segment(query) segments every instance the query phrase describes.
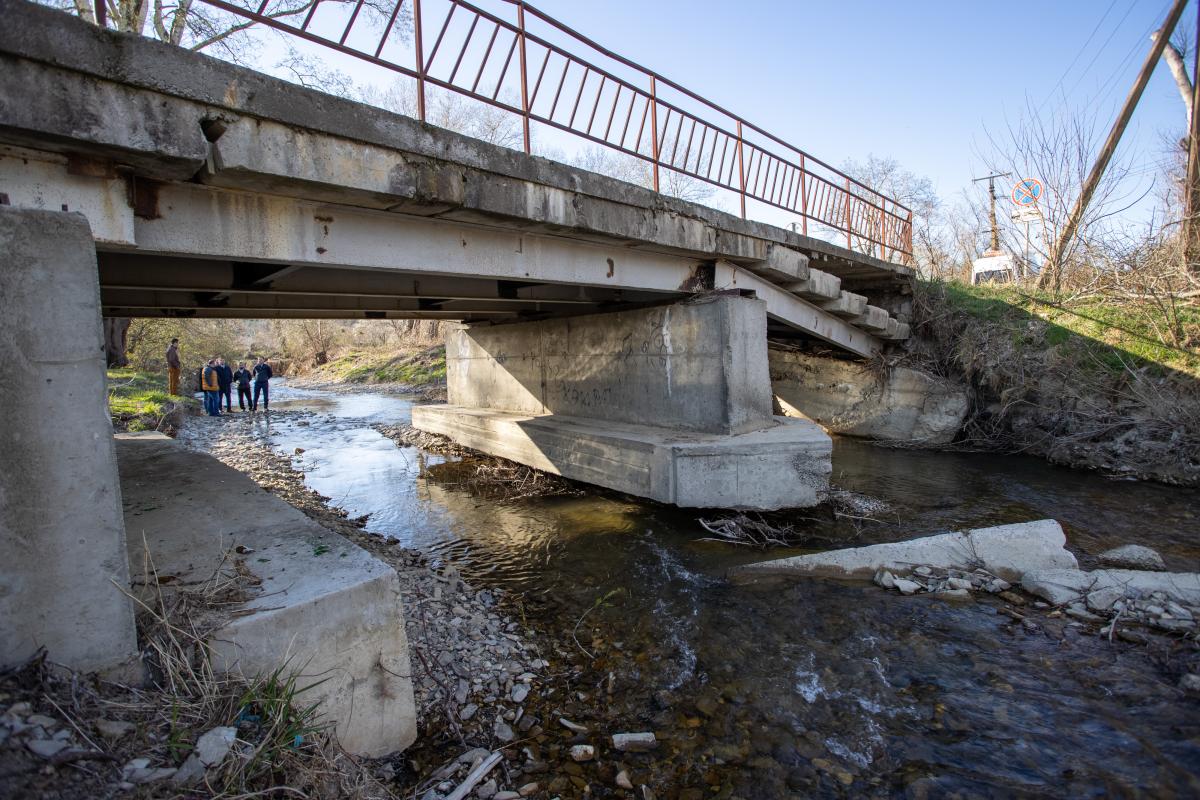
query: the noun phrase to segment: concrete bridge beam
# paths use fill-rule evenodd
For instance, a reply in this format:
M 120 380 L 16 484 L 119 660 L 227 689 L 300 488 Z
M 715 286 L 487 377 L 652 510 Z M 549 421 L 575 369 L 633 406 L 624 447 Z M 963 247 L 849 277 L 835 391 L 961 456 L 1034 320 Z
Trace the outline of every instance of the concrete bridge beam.
M 0 665 L 18 664 L 45 646 L 50 660 L 78 670 L 116 673 L 127 679 L 136 669 L 137 650 L 132 602 L 121 590 L 129 585 L 126 541 L 112 432 L 106 405 L 106 376 L 93 235 L 83 215 L 0 207 L 0 253 L 5 254 L 0 274 L 0 350 L 3 354 L 4 413 L 0 415 L 0 447 L 4 453 L 0 477 L 0 539 L 5 564 L 0 576 Z

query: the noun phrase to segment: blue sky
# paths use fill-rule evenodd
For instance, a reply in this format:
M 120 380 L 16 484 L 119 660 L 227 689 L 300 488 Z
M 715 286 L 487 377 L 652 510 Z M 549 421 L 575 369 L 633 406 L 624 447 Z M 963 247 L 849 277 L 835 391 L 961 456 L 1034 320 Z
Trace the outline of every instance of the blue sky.
M 539 0 L 537 7 L 612 48 L 693 89 L 835 165 L 872 154 L 894 158 L 909 170 L 932 179 L 943 198 L 971 189 L 970 178 L 985 171 L 977 152 L 988 148 L 986 129 L 997 131 L 1024 109 L 1027 97 L 1051 110 L 1060 103 L 1095 108 L 1105 132 L 1115 117 L 1150 44 L 1147 33 L 1156 28 L 1171 4 L 1165 0 L 937 0 L 780 3 L 757 0 L 718 3 L 693 0 L 608 0 L 599 4 L 572 0 Z M 1121 149 L 1138 165 L 1152 166 L 1165 157 L 1164 136 L 1182 136 L 1185 121 L 1182 103 L 1165 64 L 1160 62 L 1127 132 Z M 1181 25 L 1195 30 L 1195 7 L 1185 12 Z

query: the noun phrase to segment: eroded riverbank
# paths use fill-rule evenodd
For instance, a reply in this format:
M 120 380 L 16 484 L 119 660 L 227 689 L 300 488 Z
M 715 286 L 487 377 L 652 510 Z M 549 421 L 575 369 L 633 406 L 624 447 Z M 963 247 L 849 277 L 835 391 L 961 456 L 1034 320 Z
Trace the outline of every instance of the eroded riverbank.
M 499 713 L 514 734 L 508 778 L 513 788 L 537 781 L 544 796 L 627 796 L 617 783 L 619 773 L 665 797 L 757 797 L 973 793 L 978 795 L 1193 794 L 1200 765 L 1196 702 L 1180 691 L 1156 652 L 1101 638 L 1064 618 L 1023 622 L 992 601 L 952 605 L 933 598 L 899 598 L 872 587 L 817 580 L 758 586 L 731 586 L 723 576 L 730 567 L 762 556 L 698 540 L 696 515 L 600 493 L 496 503 L 430 479 L 426 471 L 442 457 L 395 446 L 370 427 L 404 421 L 404 401 L 372 396 L 295 393 L 292 411 L 265 419 L 198 420 L 194 430 L 219 442 L 233 436 L 235 458 L 255 461 L 269 442 L 276 474 L 303 469 L 306 483 L 355 515 L 369 513 L 365 528 L 349 531 L 377 552 L 389 534 L 440 568 L 451 565 L 478 589 L 488 590 L 548 663 L 516 711 L 510 692 Z M 1143 484 L 1116 483 L 1022 459 L 886 451 L 842 441 L 835 452 L 835 483 L 877 498 L 888 508 L 865 520 L 797 516 L 796 525 L 825 540 L 882 541 L 945 529 L 1051 516 L 1060 519 L 1081 559 L 1136 538 L 1160 549 L 1174 569 L 1195 569 L 1198 502 L 1195 495 Z M 453 748 L 503 745 L 483 703 L 452 698 L 459 714 L 472 702 L 483 720 L 462 742 L 446 735 L 436 756 L 425 742 L 402 757 L 397 777 L 414 757 L 426 768 Z M 615 752 L 608 734 L 654 730 L 660 745 L 645 755 Z M 572 744 L 594 745 L 597 759 L 577 764 L 568 754 Z M 570 732 L 556 720 L 560 716 L 587 727 L 587 733 Z

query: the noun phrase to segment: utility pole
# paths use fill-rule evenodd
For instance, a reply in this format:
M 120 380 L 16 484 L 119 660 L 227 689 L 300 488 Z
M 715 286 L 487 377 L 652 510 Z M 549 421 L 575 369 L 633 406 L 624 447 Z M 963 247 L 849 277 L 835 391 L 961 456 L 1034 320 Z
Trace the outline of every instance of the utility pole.
M 1043 287 L 1053 273 L 1056 291 L 1060 282 L 1061 262 L 1066 250 L 1076 233 L 1099 182 L 1111 159 L 1136 106 L 1189 0 L 1176 0 L 1162 26 L 1154 36 L 1152 47 L 1144 62 L 1108 137 L 1084 183 L 1082 191 L 1073 208 L 1064 227 L 1050 252 L 1044 269 L 1039 277 L 1039 287 Z M 1195 105 L 1193 111 L 1193 130 L 1195 125 Z M 1189 168 L 1193 159 L 1189 158 Z
M 1197 3 L 1197 33 L 1192 80 L 1193 93 L 1188 142 L 1188 156 L 1185 189 L 1185 211 L 1183 230 L 1185 269 L 1200 275 L 1200 219 L 1196 219 L 1200 212 L 1200 3 Z
M 1010 171 L 1005 173 L 994 173 L 984 177 L 974 178 L 973 182 L 978 182 L 983 180 L 987 180 L 989 189 L 990 199 L 990 211 L 989 216 L 991 236 L 989 251 L 992 254 L 999 254 L 1000 251 L 997 218 L 996 213 L 996 202 L 995 179 L 999 177 L 1006 177 L 1011 175 Z

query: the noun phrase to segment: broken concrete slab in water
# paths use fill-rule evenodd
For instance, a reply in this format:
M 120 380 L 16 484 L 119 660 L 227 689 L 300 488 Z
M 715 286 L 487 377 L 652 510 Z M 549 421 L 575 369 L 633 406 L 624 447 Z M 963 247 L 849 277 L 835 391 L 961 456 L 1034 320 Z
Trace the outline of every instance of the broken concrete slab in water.
M 1159 593 L 1166 599 L 1192 606 L 1200 605 L 1200 573 L 1173 573 L 1152 571 L 1114 569 L 1086 571 L 1074 569 L 1045 569 L 1026 572 L 1021 581 L 1022 589 L 1055 605 L 1063 605 L 1080 600 L 1086 600 L 1090 606 L 1099 606 L 1105 611 L 1122 597 L 1143 597 Z
M 1066 537 L 1060 525 L 1054 520 L 1046 520 L 947 533 L 910 540 L 816 553 L 741 566 L 732 572 L 733 577 L 750 578 L 765 576 L 802 576 L 871 579 L 880 570 L 905 573 L 919 567 L 961 570 L 981 569 L 1006 580 L 1018 580 L 1029 571 L 1051 569 L 1075 569 L 1078 565 L 1075 556 L 1065 549 Z

